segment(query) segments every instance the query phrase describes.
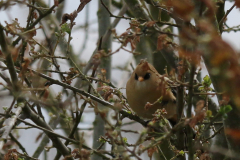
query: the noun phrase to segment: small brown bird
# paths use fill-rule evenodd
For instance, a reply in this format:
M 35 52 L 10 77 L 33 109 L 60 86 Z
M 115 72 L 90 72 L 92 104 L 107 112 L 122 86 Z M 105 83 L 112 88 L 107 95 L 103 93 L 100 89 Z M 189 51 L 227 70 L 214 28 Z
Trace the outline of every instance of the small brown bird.
M 152 119 L 154 114 L 157 109 L 161 109 L 165 108 L 167 112 L 167 114 L 163 116 L 173 122 L 176 121 L 177 114 L 176 113 L 176 98 L 169 87 L 166 81 L 167 78 L 159 74 L 155 68 L 145 60 L 141 60 L 141 61 L 133 72 L 130 78 L 127 83 L 126 87 L 126 91 L 128 102 L 133 111 L 138 115 L 143 118 L 148 119 Z M 161 97 L 161 101 L 157 102 L 157 101 Z M 146 105 L 149 104 L 149 103 L 154 105 Z

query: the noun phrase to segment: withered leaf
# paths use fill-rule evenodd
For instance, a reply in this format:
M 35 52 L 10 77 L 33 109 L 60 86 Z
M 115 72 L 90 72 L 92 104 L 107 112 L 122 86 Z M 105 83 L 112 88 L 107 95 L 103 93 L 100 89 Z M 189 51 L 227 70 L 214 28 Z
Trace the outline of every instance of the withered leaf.
M 225 134 L 229 136 L 233 139 L 239 142 L 240 142 L 239 139 L 240 141 L 240 129 L 225 128 Z
M 166 34 L 162 34 L 158 36 L 157 45 L 157 50 L 162 50 L 166 44 L 168 42 L 166 41 L 167 35 Z
M 16 149 L 12 149 L 8 150 L 8 151 L 4 156 L 4 160 L 18 160 L 18 153 Z
M 69 14 L 65 13 L 65 15 L 64 13 L 62 17 L 62 21 L 60 25 L 60 26 L 65 23 L 72 18 L 71 17 Z
M 148 156 L 150 159 L 155 151 L 156 153 L 157 151 L 157 147 L 153 147 L 147 150 Z
M 57 6 L 58 6 L 59 3 L 58 0 L 54 0 L 54 5 Z
M 209 154 L 210 153 L 206 153 L 206 152 L 202 154 L 201 153 L 200 160 L 211 160 L 211 158 Z
M 235 0 L 235 4 L 237 8 L 240 8 L 240 0 Z
M 197 102 L 196 111 L 195 109 L 196 114 L 190 121 L 189 125 L 191 126 L 189 127 L 194 127 L 197 123 L 203 121 L 204 117 L 205 119 L 206 114 L 206 110 L 202 108 L 204 108 L 204 103 L 206 103 L 202 100 L 201 100 Z
M 91 152 L 85 149 L 81 149 L 81 151 L 78 150 L 80 149 L 74 149 L 71 154 L 74 158 L 75 159 L 79 158 L 83 160 L 89 160 L 91 153 Z
M 174 10 L 173 12 L 177 15 L 185 20 L 190 20 L 191 18 L 191 13 L 192 13 L 194 9 L 194 5 L 191 0 L 168 0 L 164 3 L 168 6 L 172 6 Z
M 78 13 L 82 11 L 81 10 L 85 7 L 85 5 L 91 1 L 92 0 L 80 0 L 81 3 L 80 4 L 77 10 Z
M 148 21 L 145 25 L 148 27 L 151 27 L 157 22 L 153 21 Z

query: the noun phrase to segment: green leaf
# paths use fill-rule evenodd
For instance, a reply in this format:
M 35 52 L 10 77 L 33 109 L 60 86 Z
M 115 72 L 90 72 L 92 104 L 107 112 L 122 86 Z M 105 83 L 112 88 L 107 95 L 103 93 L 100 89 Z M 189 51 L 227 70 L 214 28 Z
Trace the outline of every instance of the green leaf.
M 202 81 L 203 86 L 208 87 L 212 84 L 210 77 L 207 75 L 203 78 L 203 83 Z
M 64 32 L 68 33 L 69 35 L 71 33 L 71 29 L 69 27 L 67 23 L 63 23 L 65 24 L 61 25 L 61 31 Z
M 127 111 L 127 113 L 132 114 L 132 112 L 131 111 Z
M 114 100 L 115 99 L 111 98 L 109 100 L 110 103 L 114 102 Z
M 231 105 L 226 105 L 225 108 L 225 113 L 227 113 L 231 111 L 232 109 Z
M 127 138 L 125 137 L 123 137 L 123 142 L 126 143 L 127 143 Z
M 220 114 L 224 115 L 232 110 L 232 109 L 231 105 L 224 105 L 223 107 L 222 105 L 219 111 Z
M 106 140 L 102 138 L 99 138 L 99 142 L 104 143 L 106 143 Z
M 179 153 L 179 155 L 183 156 L 185 153 L 182 149 Z
M 207 110 L 206 114 L 208 118 L 213 117 L 212 115 L 212 111 L 211 110 Z

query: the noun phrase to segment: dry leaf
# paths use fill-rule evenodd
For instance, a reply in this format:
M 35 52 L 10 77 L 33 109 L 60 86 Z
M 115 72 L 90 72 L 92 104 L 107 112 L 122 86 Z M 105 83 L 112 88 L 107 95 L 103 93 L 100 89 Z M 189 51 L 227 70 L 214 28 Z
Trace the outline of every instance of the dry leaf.
M 153 21 L 148 21 L 145 25 L 148 27 L 151 27 L 157 22 Z
M 206 153 L 201 154 L 200 159 L 201 160 L 211 160 L 211 158 L 209 154 L 210 153 L 204 152 Z
M 167 39 L 166 41 L 167 35 L 166 34 L 162 34 L 158 36 L 157 45 L 157 50 L 162 50 L 167 43 Z
M 54 5 L 57 6 L 59 5 L 59 1 L 58 0 L 54 0 Z
M 226 135 L 230 136 L 230 137 L 239 142 L 240 142 L 240 129 L 225 128 L 225 130 L 224 130 Z
M 8 151 L 4 156 L 4 160 L 18 160 L 18 153 L 16 149 L 12 149 L 8 150 Z
M 240 0 L 235 0 L 235 4 L 237 8 L 240 8 Z
M 202 122 L 206 115 L 206 109 L 205 111 L 204 106 L 205 102 L 202 100 L 201 100 L 197 102 L 196 111 L 195 109 L 196 114 L 190 121 L 189 123 L 190 127 L 194 127 L 198 122 Z
M 75 159 L 79 158 L 81 160 L 89 160 L 90 158 L 91 152 L 85 149 L 81 149 L 80 153 L 79 150 L 80 149 L 74 149 L 71 153 L 72 157 Z
M 153 147 L 147 150 L 148 156 L 151 160 L 153 154 L 155 153 L 153 152 L 157 152 L 157 147 L 155 147 L 157 146 Z
M 192 1 L 190 0 L 168 0 L 164 3 L 168 6 L 172 6 L 174 11 L 172 12 L 176 15 L 177 15 L 183 19 L 189 21 L 191 19 L 191 15 L 194 10 L 194 5 Z
M 81 3 L 80 4 L 77 10 L 78 13 L 84 8 L 86 4 L 90 2 L 92 0 L 80 0 Z

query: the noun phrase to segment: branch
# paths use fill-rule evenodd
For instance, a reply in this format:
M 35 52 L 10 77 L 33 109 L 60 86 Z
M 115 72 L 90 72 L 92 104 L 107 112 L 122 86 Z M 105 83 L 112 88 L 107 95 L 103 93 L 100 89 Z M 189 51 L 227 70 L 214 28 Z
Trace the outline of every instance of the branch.
M 8 137 L 8 136 L 10 133 L 17 120 L 17 117 L 21 114 L 22 110 L 22 109 L 25 105 L 25 103 L 22 103 L 18 104 L 18 106 L 15 112 L 15 113 L 9 121 L 8 119 L 6 126 L 4 127 L 5 129 L 1 137 L 0 142 L 0 151 L 2 151 L 5 139 L 6 141 Z
M 52 13 L 52 12 L 56 6 L 54 4 L 51 8 L 44 13 L 39 16 L 38 19 L 37 19 L 30 25 L 28 25 L 30 26 L 26 28 L 25 31 L 29 30 L 35 27 L 35 25 L 37 25 L 40 21 L 42 19 L 48 15 Z M 12 46 L 14 46 L 18 44 L 18 43 L 21 39 L 21 37 L 18 37 L 12 44 Z M 65 0 L 59 0 L 58 4 L 59 2 L 59 4 L 63 2 Z
M 106 107 L 110 108 L 114 110 L 115 110 L 115 107 L 110 103 L 95 96 L 86 92 L 87 91 L 81 90 L 79 89 L 71 86 L 67 84 L 51 78 L 52 77 L 46 76 L 47 75 L 35 71 L 35 70 L 30 69 L 28 70 L 35 74 L 43 78 L 48 80 L 49 81 L 53 84 L 56 84 L 68 89 L 72 90 L 74 92 L 79 93 L 85 96 L 90 98 L 95 101 L 105 106 Z M 141 124 L 146 127 L 147 125 L 147 123 L 143 120 L 137 116 L 127 112 L 123 110 L 119 111 L 119 112 L 124 118 L 126 117 L 130 119 L 140 123 Z
M 228 10 L 227 11 L 223 18 L 220 20 L 219 25 L 219 26 L 222 25 L 222 24 L 228 15 L 236 5 L 235 6 L 235 2 L 234 5 Z
M 225 126 L 221 126 L 214 134 L 207 138 L 203 140 L 202 139 L 202 144 L 206 142 L 211 139 L 218 134 L 219 134 L 224 127 Z
M 3 52 L 6 57 L 6 63 L 7 67 L 9 70 L 10 75 L 11 77 L 14 90 L 14 91 L 18 91 L 18 89 L 17 84 L 18 80 L 14 65 L 12 58 L 11 53 L 8 48 L 8 46 L 6 42 L 7 42 L 5 38 L 4 32 L 3 31 L 4 29 L 2 25 L 0 23 L 0 44 Z
M 23 153 L 28 155 L 26 151 L 26 150 L 18 140 L 10 133 L 9 135 L 12 141 L 14 141 L 19 147 L 22 151 Z
M 53 132 L 52 128 L 44 121 L 43 121 L 41 117 L 33 112 L 28 106 L 29 105 L 25 105 L 25 107 L 23 109 L 24 113 L 36 124 L 38 125 L 38 126 L 31 124 L 19 118 L 17 119 L 20 121 L 26 124 L 37 128 L 43 130 L 46 134 L 52 141 L 54 147 L 58 150 L 65 156 L 69 156 L 71 154 L 68 149 L 61 141 L 58 137 L 65 138 L 64 136 L 59 135 Z M 71 157 L 67 158 L 70 160 L 73 160 L 73 158 Z M 57 138 L 56 136 L 57 135 Z

